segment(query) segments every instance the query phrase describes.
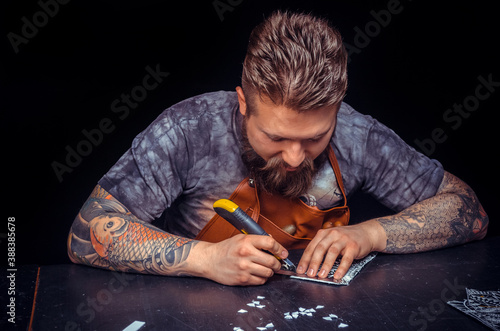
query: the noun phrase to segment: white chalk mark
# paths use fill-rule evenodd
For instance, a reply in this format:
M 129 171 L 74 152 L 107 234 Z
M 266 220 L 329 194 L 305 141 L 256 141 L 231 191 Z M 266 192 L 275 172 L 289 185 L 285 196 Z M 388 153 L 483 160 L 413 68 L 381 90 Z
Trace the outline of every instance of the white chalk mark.
M 344 323 L 340 323 L 338 326 L 339 328 L 343 328 L 348 327 L 348 325 Z
M 316 309 L 321 309 L 325 307 L 322 305 L 318 305 L 317 304 Z
M 125 331 L 136 331 L 140 329 L 141 327 L 145 325 L 145 322 L 139 321 L 135 321 L 132 323 L 124 329 L 122 330 Z
M 268 323 L 266 326 L 266 328 L 274 328 L 274 324 L 272 323 Z
M 257 299 L 261 300 L 266 298 L 264 297 L 266 296 L 257 296 Z
M 246 313 L 249 311 L 242 309 L 241 309 L 237 312 L 240 313 Z
M 332 321 L 332 318 L 327 316 L 328 317 L 323 317 L 324 320 Z

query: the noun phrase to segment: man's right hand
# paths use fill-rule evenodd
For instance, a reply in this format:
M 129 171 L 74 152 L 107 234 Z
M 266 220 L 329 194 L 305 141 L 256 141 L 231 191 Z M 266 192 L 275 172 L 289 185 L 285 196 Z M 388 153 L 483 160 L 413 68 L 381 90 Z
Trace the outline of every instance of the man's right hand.
M 284 258 L 288 256 L 288 252 L 277 242 L 272 237 L 240 234 L 216 244 L 180 237 L 166 232 L 140 220 L 131 213 L 127 208 L 104 189 L 97 185 L 73 222 L 68 239 L 68 255 L 73 262 L 114 270 L 175 276 L 189 275 L 207 278 L 226 285 L 261 285 L 282 266 L 275 257 L 261 250 L 266 250 Z M 118 247 L 122 249 L 112 249 Z
M 187 262 L 196 264 L 202 272 L 199 276 L 211 279 L 222 284 L 229 285 L 262 285 L 277 271 L 281 268 L 280 262 L 273 256 L 263 251 L 266 250 L 283 258 L 288 257 L 288 251 L 270 236 L 250 235 L 239 234 L 218 243 L 199 242 L 195 247 L 189 257 Z

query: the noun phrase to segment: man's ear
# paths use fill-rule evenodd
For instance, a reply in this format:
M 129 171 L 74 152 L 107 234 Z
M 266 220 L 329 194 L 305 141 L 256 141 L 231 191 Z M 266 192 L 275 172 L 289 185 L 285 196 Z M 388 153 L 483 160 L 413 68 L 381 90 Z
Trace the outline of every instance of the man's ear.
M 236 90 L 238 97 L 239 107 L 240 113 L 244 116 L 246 115 L 247 111 L 247 106 L 244 94 L 242 89 L 239 85 L 238 87 L 237 85 Z

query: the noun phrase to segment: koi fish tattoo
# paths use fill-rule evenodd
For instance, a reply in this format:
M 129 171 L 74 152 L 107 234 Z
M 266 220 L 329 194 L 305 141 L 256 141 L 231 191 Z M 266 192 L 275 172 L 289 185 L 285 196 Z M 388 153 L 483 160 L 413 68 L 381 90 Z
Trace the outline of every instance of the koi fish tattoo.
M 72 227 L 68 240 L 68 253 L 73 262 L 85 264 L 120 271 L 131 271 L 167 275 L 184 275 L 183 266 L 193 246 L 197 244 L 197 241 L 173 235 L 163 231 L 138 219 L 123 205 L 98 185 L 80 211 Z

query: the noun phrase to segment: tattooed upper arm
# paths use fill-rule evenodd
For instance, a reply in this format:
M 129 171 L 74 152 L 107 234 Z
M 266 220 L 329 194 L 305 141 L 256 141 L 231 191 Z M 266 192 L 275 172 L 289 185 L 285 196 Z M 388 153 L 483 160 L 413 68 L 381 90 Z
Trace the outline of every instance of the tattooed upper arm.
M 489 218 L 473 190 L 464 182 L 457 177 L 447 172 L 446 171 L 443 180 L 438 190 L 437 194 L 454 194 L 459 197 L 462 203 L 458 207 L 457 205 L 458 213 L 457 218 L 464 220 L 464 222 L 471 231 L 467 241 L 485 238 L 484 237 L 487 232 L 489 222 Z
M 394 253 L 409 253 L 423 251 L 462 244 L 474 240 L 481 239 L 486 235 L 488 224 L 488 217 L 472 189 L 465 183 L 446 171 L 442 182 L 435 196 L 415 204 L 409 207 L 398 214 L 378 219 L 387 234 L 387 243 L 385 252 Z
M 101 187 L 97 185 L 77 216 L 72 226 L 68 239 L 68 255 L 73 262 L 122 271 L 175 275 L 184 274 L 183 264 L 196 241 L 180 237 L 167 233 L 138 219 L 122 204 Z

